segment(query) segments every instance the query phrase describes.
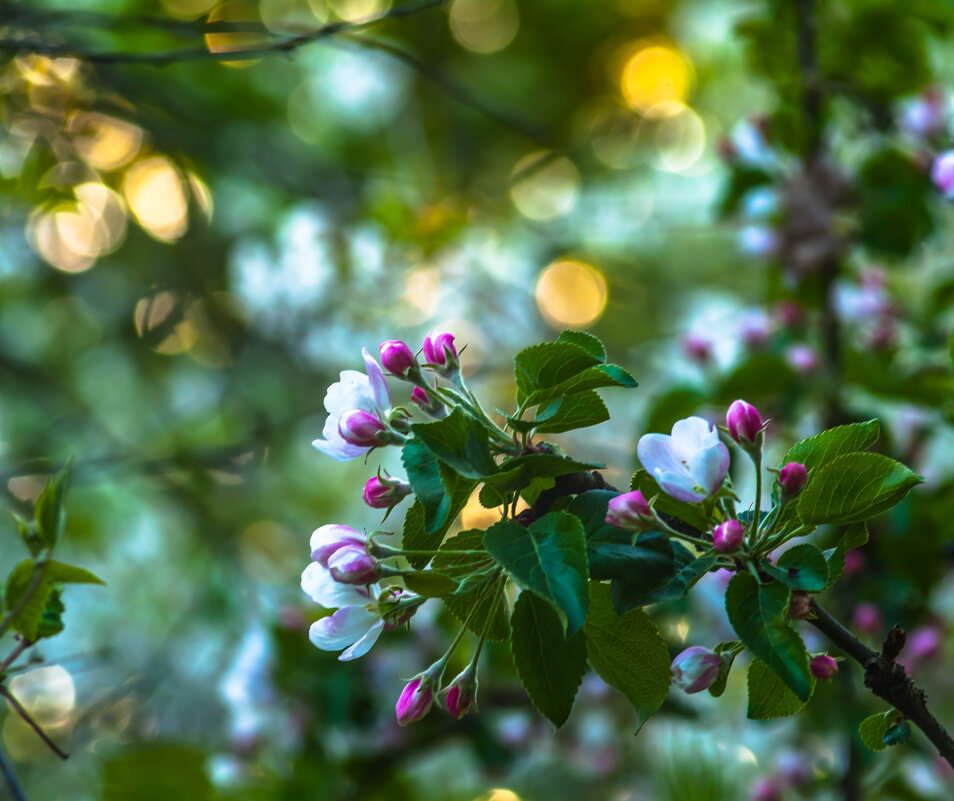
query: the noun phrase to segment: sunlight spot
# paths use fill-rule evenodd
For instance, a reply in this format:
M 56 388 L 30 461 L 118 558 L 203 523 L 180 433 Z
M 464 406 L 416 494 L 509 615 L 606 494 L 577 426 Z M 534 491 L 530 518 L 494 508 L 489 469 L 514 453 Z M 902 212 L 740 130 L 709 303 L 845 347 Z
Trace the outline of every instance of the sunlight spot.
M 224 53 L 256 50 L 268 45 L 271 40 L 266 34 L 255 32 L 206 33 L 205 40 L 210 53 Z M 257 4 L 248 0 L 227 0 L 214 8 L 208 15 L 208 22 L 256 23 L 260 21 Z M 260 59 L 251 58 L 232 61 L 220 61 L 223 65 L 234 68 L 244 68 L 258 63 Z
M 113 170 L 125 165 L 134 158 L 141 145 L 143 133 L 138 126 L 110 116 L 93 112 L 76 112 L 69 118 L 68 129 L 74 134 L 73 143 L 81 157 L 93 168 L 103 170 Z
M 173 242 L 184 234 L 188 227 L 187 204 L 184 186 L 178 170 L 166 157 L 154 156 L 135 163 L 124 176 L 123 189 L 127 202 L 140 225 L 152 236 L 160 241 Z
M 645 112 L 660 103 L 669 101 L 684 102 L 688 95 L 692 79 L 692 66 L 686 57 L 670 46 L 656 44 L 647 46 L 637 46 L 625 62 L 620 79 L 621 93 L 629 106 L 640 113 Z
M 517 7 L 513 0 L 454 0 L 449 10 L 449 25 L 455 40 L 465 49 L 482 54 L 490 54 L 501 50 L 511 43 L 516 36 L 519 26 L 519 15 Z
M 512 171 L 511 197 L 519 212 L 528 218 L 541 221 L 551 219 L 567 214 L 577 205 L 580 187 L 580 174 L 572 162 L 564 156 L 555 156 L 551 151 L 537 151 L 526 156 L 517 163 Z
M 36 668 L 15 676 L 10 681 L 10 690 L 43 728 L 53 728 L 65 725 L 70 722 L 70 714 L 75 707 L 76 695 L 73 679 L 67 670 L 60 665 Z
M 574 260 L 560 260 L 549 265 L 541 273 L 537 281 L 535 293 L 537 303 L 541 313 L 548 323 L 556 327 L 589 325 L 599 318 L 605 309 L 608 298 L 607 283 L 602 272 L 585 262 Z

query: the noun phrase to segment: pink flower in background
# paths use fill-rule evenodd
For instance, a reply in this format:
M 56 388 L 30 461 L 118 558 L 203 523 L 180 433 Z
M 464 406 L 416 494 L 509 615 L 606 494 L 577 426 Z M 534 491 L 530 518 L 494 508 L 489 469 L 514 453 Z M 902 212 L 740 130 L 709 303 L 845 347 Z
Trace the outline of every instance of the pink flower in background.
M 819 359 L 817 353 L 811 346 L 801 343 L 797 343 L 788 347 L 785 353 L 786 360 L 791 367 L 798 372 L 805 375 L 810 375 L 817 371 L 819 364 Z
M 382 431 L 385 427 L 382 421 L 388 418 L 391 402 L 388 386 L 381 368 L 364 348 L 363 353 L 367 374 L 352 370 L 345 370 L 340 373 L 340 380 L 329 387 L 324 400 L 324 404 L 328 417 L 323 428 L 323 439 L 313 440 L 313 446 L 337 461 L 346 461 L 366 453 L 372 445 L 354 444 L 359 441 L 356 434 L 353 442 L 348 439 L 341 430 L 342 420 L 350 421 L 354 412 L 364 412 L 368 417 L 362 416 L 361 421 L 366 423 L 368 418 L 377 421 Z
M 722 485 L 728 472 L 730 457 L 728 449 L 720 440 L 716 428 L 702 417 L 690 417 L 674 423 L 671 435 L 653 433 L 642 436 L 637 445 L 637 454 L 642 465 L 655 479 L 663 491 L 679 500 L 687 502 L 700 502 L 717 491 Z
M 934 161 L 932 165 L 930 174 L 931 180 L 939 191 L 948 199 L 954 199 L 954 151 L 949 150 L 939 155 Z

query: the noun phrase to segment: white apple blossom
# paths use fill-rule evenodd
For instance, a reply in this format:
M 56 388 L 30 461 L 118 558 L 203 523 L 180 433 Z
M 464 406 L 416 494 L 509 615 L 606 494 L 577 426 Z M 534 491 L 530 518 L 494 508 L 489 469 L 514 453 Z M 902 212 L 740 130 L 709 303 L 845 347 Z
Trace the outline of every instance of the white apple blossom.
M 330 385 L 323 400 L 328 416 L 322 432 L 324 438 L 313 440 L 313 446 L 337 461 L 346 461 L 366 453 L 371 447 L 348 443 L 341 435 L 339 428 L 340 419 L 353 411 L 363 411 L 375 416 L 384 424 L 387 420 L 391 403 L 389 389 L 382 369 L 367 350 L 363 348 L 362 353 L 366 367 L 366 374 L 351 369 L 340 372 L 340 380 Z
M 718 491 L 727 476 L 730 460 L 728 448 L 720 440 L 716 428 L 702 417 L 690 417 L 674 423 L 671 435 L 653 433 L 642 436 L 637 445 L 637 454 L 642 465 L 655 479 L 663 491 L 679 500 L 687 502 L 699 502 Z

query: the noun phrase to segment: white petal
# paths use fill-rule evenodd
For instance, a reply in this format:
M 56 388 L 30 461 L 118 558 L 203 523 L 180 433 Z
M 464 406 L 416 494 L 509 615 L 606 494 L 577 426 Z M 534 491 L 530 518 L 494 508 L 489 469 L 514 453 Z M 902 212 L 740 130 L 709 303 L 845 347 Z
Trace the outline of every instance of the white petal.
M 654 476 L 657 482 L 664 492 L 681 501 L 692 503 L 701 502 L 706 496 L 695 491 L 695 481 L 686 471 L 675 472 L 657 470 Z
M 359 409 L 373 413 L 377 408 L 374 391 L 368 376 L 363 373 L 352 370 L 345 370 L 340 373 L 340 380 L 332 384 L 328 387 L 324 401 L 325 409 L 333 416 L 340 417 L 347 411 Z
M 379 364 L 369 353 L 366 349 L 362 349 L 362 354 L 365 362 L 367 374 L 374 398 L 378 410 L 385 411 L 389 409 L 391 404 L 390 392 L 387 381 Z
M 353 645 L 364 638 L 371 628 L 380 622 L 379 618 L 361 606 L 349 606 L 337 610 L 333 615 L 319 619 L 312 624 L 309 630 L 309 638 L 314 645 L 323 650 L 335 651 Z
M 339 438 L 336 440 L 327 440 L 317 439 L 312 442 L 313 447 L 337 461 L 342 462 L 348 461 L 363 454 L 369 449 L 364 447 L 360 447 L 350 444 Z
M 367 538 L 365 534 L 347 526 L 336 524 L 326 524 L 315 530 L 310 539 L 310 547 L 313 560 L 327 566 L 327 561 L 333 551 L 346 544 L 360 544 L 365 542 Z
M 686 469 L 673 450 L 671 436 L 654 433 L 642 436 L 637 445 L 637 454 L 640 462 L 649 473 L 655 474 L 657 470 L 680 472 Z
M 329 609 L 357 605 L 363 606 L 369 603 L 369 599 L 365 591 L 358 587 L 351 585 L 347 585 L 334 581 L 328 569 L 313 561 L 303 571 L 301 579 L 301 585 L 304 592 L 308 595 L 318 604 Z
M 349 661 L 360 657 L 367 653 L 377 640 L 384 628 L 384 621 L 379 619 L 367 632 L 363 637 L 348 648 L 339 656 L 339 661 Z
M 713 494 L 717 491 L 724 481 L 728 472 L 730 461 L 730 454 L 725 444 L 718 442 L 712 446 L 698 451 L 689 462 L 689 470 L 696 484 L 705 489 L 708 494 Z
M 672 449 L 679 459 L 687 461 L 699 450 L 713 443 L 711 436 L 715 428 L 704 418 L 694 416 L 677 421 L 672 427 Z

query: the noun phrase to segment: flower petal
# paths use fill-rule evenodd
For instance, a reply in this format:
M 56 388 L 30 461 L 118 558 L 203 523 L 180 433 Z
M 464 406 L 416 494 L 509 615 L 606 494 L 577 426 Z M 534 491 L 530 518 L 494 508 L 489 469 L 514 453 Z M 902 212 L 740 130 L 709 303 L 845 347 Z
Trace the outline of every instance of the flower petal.
M 340 373 L 340 380 L 330 385 L 327 390 L 324 400 L 324 405 L 329 414 L 340 418 L 346 411 L 358 409 L 374 413 L 377 408 L 375 397 L 375 392 L 369 377 L 362 372 L 351 370 L 345 370 Z
M 384 621 L 378 620 L 367 632 L 363 637 L 348 648 L 339 656 L 339 661 L 349 661 L 360 657 L 367 653 L 377 640 L 384 629 Z
M 730 455 L 727 447 L 720 441 L 711 446 L 700 450 L 689 460 L 689 471 L 695 482 L 711 495 L 718 491 L 725 479 L 729 469 L 730 461 Z
M 330 556 L 339 548 L 349 544 L 363 545 L 367 539 L 365 534 L 347 526 L 336 524 L 326 524 L 315 530 L 311 536 L 310 541 L 311 554 L 314 561 L 326 566 Z
M 376 624 L 380 623 L 379 618 L 362 606 L 348 606 L 337 610 L 334 614 L 315 621 L 309 629 L 309 639 L 317 647 L 323 650 L 335 651 L 352 645 L 362 640 Z
M 711 423 L 702 417 L 694 416 L 677 421 L 672 428 L 672 450 L 680 460 L 689 461 L 698 450 L 713 444 L 718 440 L 718 435 Z M 715 433 L 715 440 L 711 437 Z
M 671 496 L 683 502 L 696 503 L 705 499 L 706 495 L 695 491 L 696 482 L 686 471 L 677 472 L 656 470 L 654 476 L 661 489 Z
M 342 584 L 334 580 L 327 568 L 313 561 L 303 571 L 301 579 L 301 585 L 304 592 L 308 595 L 318 604 L 326 608 L 331 609 L 353 605 L 366 606 L 369 602 L 369 596 L 364 590 L 356 586 Z
M 391 405 L 391 399 L 388 384 L 383 372 L 377 361 L 370 355 L 366 348 L 362 348 L 362 354 L 365 362 L 367 375 L 377 409 L 381 411 L 385 411 L 389 409 Z
M 659 470 L 677 472 L 683 472 L 687 469 L 673 451 L 672 438 L 665 434 L 651 433 L 641 437 L 637 445 L 637 454 L 640 462 L 649 473 L 654 474 Z

